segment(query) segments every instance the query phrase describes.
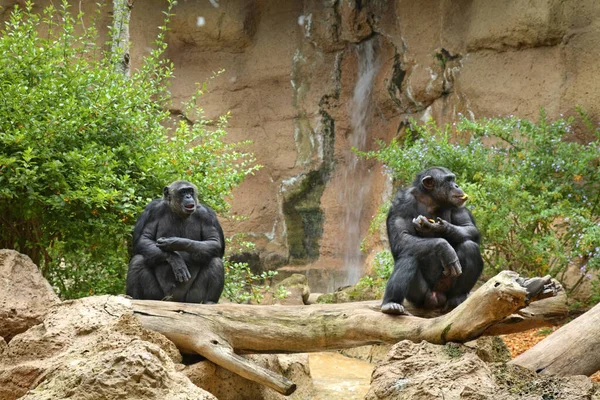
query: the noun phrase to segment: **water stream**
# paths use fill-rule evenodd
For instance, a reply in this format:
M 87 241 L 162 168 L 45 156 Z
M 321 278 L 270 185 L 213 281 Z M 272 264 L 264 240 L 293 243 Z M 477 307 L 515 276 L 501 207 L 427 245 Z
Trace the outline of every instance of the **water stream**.
M 362 360 L 350 358 L 334 352 L 309 353 L 309 362 L 315 393 L 311 400 L 354 400 L 363 399 L 370 387 L 370 380 L 374 365 Z
M 342 189 L 339 200 L 343 210 L 342 232 L 345 232 L 344 245 L 344 262 L 347 275 L 345 284 L 355 284 L 364 272 L 364 258 L 360 250 L 361 236 L 360 222 L 364 214 L 367 196 L 370 190 L 369 172 L 364 161 L 358 158 L 352 149 L 365 150 L 368 138 L 370 121 L 372 113 L 371 98 L 375 78 L 380 67 L 379 58 L 377 54 L 378 42 L 377 37 L 358 44 L 356 48 L 358 63 L 358 75 L 352 99 L 349 105 L 348 111 L 350 118 L 351 131 L 348 137 L 348 146 L 345 151 L 344 156 L 347 165 L 343 172 L 342 181 Z

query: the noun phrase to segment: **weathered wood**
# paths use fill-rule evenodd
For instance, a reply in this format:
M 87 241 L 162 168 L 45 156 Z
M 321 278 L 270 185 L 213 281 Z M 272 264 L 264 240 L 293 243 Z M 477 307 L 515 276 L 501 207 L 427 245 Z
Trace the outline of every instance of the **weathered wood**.
M 198 331 L 196 327 L 191 324 L 175 322 L 172 327 L 168 329 L 168 335 L 160 326 L 166 322 L 165 317 L 146 315 L 141 318 L 146 327 L 163 333 L 176 344 L 179 349 L 185 352 L 199 354 L 216 364 L 245 378 L 262 384 L 286 395 L 293 393 L 297 386 L 290 380 L 235 354 L 228 342 L 211 331 Z
M 458 307 L 449 313 L 428 319 L 415 316 L 396 316 L 380 313 L 380 302 L 369 302 L 300 306 L 270 306 L 227 304 L 206 305 L 142 300 L 131 300 L 134 312 L 145 327 L 159 332 L 170 338 L 181 350 L 198 353 L 219 365 L 243 376 L 273 388 L 282 393 L 290 393 L 293 389 L 290 382 L 281 377 L 275 379 L 272 372 L 251 364 L 233 353 L 275 353 L 308 352 L 341 349 L 371 344 L 392 343 L 407 339 L 414 341 L 425 340 L 432 343 L 465 342 L 486 334 L 498 334 L 502 329 L 491 329 L 503 324 L 513 331 L 516 326 L 530 320 L 535 324 L 542 324 L 544 320 L 536 317 L 540 312 L 522 310 L 540 294 L 528 292 L 517 273 L 504 271 L 487 282 Z M 546 279 L 537 292 L 546 291 L 544 296 L 555 295 L 560 289 L 557 283 Z M 554 318 L 560 314 L 561 307 L 553 302 L 551 314 Z M 564 317 L 567 312 L 565 300 L 562 309 Z M 549 302 L 551 298 L 540 302 Z
M 126 76 L 130 76 L 130 55 L 129 50 L 130 32 L 129 28 L 131 11 L 134 0 L 113 0 L 113 24 L 111 28 L 112 38 L 111 47 L 111 51 L 114 56 L 118 50 L 120 53 L 120 59 L 115 65 L 115 71 L 116 71 Z
M 565 290 L 561 290 L 553 297 L 547 298 L 533 302 L 526 307 L 505 318 L 497 324 L 491 326 L 482 334 L 486 336 L 494 336 L 521 332 L 536 328 L 540 328 L 559 324 L 564 321 L 568 314 L 567 297 Z
M 600 369 L 600 303 L 590 310 L 562 327 L 527 351 L 515 358 L 510 363 L 522 366 L 539 373 L 563 376 L 578 375 L 590 376 Z

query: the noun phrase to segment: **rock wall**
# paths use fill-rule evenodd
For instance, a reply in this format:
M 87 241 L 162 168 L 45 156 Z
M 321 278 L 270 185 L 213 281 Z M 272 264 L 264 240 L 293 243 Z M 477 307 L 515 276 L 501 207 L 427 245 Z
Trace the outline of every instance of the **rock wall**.
M 423 120 L 432 117 L 440 123 L 453 122 L 461 114 L 477 117 L 511 114 L 535 119 L 541 106 L 552 116 L 574 113 L 574 105 L 582 105 L 596 120 L 600 112 L 600 86 L 597 48 L 600 43 L 600 3 L 594 0 L 503 0 L 499 1 L 319 0 L 287 1 L 263 0 L 179 0 L 167 39 L 169 43 L 168 56 L 174 63 L 176 78 L 171 89 L 177 106 L 194 91 L 195 83 L 207 80 L 216 70 L 226 70 L 209 83 L 210 92 L 200 100 L 209 119 L 230 112 L 229 141 L 252 139 L 250 148 L 264 167 L 234 191 L 232 214 L 247 217 L 243 222 L 224 221 L 226 235 L 245 231 L 257 242 L 257 257 L 265 268 L 306 269 L 314 291 L 324 291 L 356 280 L 363 271 L 366 257 L 358 247 L 378 206 L 391 195 L 391 187 L 378 164 L 358 161 L 349 148 L 373 149 L 376 139 L 390 140 L 410 117 Z M 132 66 L 139 66 L 141 58 L 148 53 L 163 18 L 164 0 L 137 0 L 131 13 Z

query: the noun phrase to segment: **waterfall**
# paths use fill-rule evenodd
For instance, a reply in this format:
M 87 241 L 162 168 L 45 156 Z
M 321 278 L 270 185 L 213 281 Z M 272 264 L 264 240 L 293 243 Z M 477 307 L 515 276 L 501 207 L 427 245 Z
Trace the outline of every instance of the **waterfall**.
M 370 175 L 364 160 L 360 160 L 351 149 L 365 150 L 367 142 L 372 111 L 371 98 L 375 78 L 379 69 L 379 60 L 376 53 L 378 42 L 376 38 L 362 42 L 356 46 L 358 65 L 358 75 L 352 99 L 348 107 L 351 131 L 348 137 L 348 146 L 344 154 L 347 165 L 343 172 L 341 196 L 338 197 L 343 211 L 342 231 L 345 235 L 343 246 L 344 252 L 344 258 L 347 284 L 355 284 L 360 278 L 364 270 L 364 260 L 360 248 L 361 241 L 360 222 L 364 214 L 367 199 L 370 189 Z

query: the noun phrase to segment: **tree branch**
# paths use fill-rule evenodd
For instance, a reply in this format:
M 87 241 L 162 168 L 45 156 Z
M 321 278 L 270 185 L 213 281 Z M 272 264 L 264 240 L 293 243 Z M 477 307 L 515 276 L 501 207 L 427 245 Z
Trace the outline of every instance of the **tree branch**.
M 134 312 L 145 327 L 162 333 L 184 351 L 196 352 L 223 367 L 288 395 L 293 389 L 282 376 L 275 380 L 271 374 L 247 361 L 242 362 L 234 353 L 286 353 L 334 350 L 383 343 L 393 344 L 406 339 L 417 342 L 423 340 L 438 344 L 449 342 L 466 342 L 483 335 L 498 334 L 503 324 L 514 332 L 515 326 L 531 326 L 522 322 L 535 320 L 534 324 L 551 324 L 535 316 L 539 315 L 540 311 L 531 310 L 524 312 L 524 308 L 542 293 L 546 296 L 556 294 L 562 290 L 557 282 L 544 278 L 538 278 L 534 281 L 523 280 L 514 272 L 504 271 L 487 282 L 450 313 L 428 319 L 415 316 L 397 316 L 380 313 L 380 302 L 368 302 L 299 306 L 272 306 L 225 304 L 207 305 L 141 300 L 131 300 Z M 553 303 L 552 314 L 555 318 L 561 311 L 566 316 L 566 300 L 562 308 Z M 520 322 L 515 322 L 513 314 L 520 310 Z M 528 285 L 538 290 L 534 294 Z

